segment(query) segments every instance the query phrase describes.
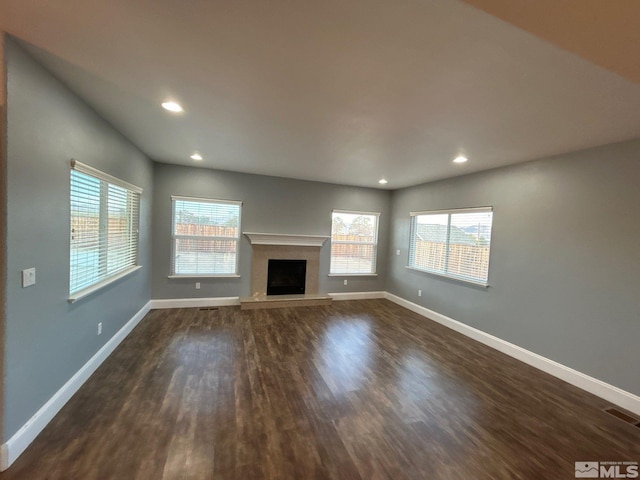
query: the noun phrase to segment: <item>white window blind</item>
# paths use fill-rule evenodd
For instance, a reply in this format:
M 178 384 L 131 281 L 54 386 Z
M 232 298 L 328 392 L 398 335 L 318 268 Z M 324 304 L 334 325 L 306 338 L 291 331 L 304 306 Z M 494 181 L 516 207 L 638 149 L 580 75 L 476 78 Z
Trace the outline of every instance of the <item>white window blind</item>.
M 172 275 L 198 276 L 237 275 L 238 249 L 240 237 L 241 202 L 232 201 L 173 196 L 173 232 Z
M 70 177 L 70 276 L 69 295 L 77 294 L 137 266 L 138 249 L 139 207 L 142 189 L 76 161 L 72 161 Z
M 488 284 L 488 273 L 493 212 L 491 207 L 479 207 L 479 208 L 426 212 L 411 212 L 411 230 L 409 260 L 409 267 L 433 273 L 484 285 Z
M 331 251 L 330 274 L 359 275 L 376 274 L 376 266 L 378 231 L 378 223 L 379 213 L 333 210 L 332 215 Z

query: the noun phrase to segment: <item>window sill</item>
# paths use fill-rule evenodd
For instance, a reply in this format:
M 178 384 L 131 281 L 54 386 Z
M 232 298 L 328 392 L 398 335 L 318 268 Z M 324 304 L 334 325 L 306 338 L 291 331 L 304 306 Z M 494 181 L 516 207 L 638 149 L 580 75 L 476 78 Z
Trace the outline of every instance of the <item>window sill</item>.
M 108 285 L 117 281 L 142 268 L 142 266 L 134 266 L 97 283 L 91 286 L 80 291 L 76 292 L 68 297 L 68 302 L 73 303 L 92 294 L 97 291 Z
M 404 268 L 411 270 L 430 275 L 443 279 L 449 280 L 463 284 L 476 287 L 485 288 L 489 288 L 489 284 L 466 279 L 462 277 L 448 275 L 421 269 L 409 266 L 407 266 Z
M 203 278 L 241 278 L 240 274 L 230 274 L 210 275 L 204 274 L 200 275 L 194 274 L 186 274 L 184 275 L 170 275 L 166 278 L 173 279 L 180 279 Z
M 375 273 L 355 274 L 343 273 L 331 273 L 327 275 L 330 277 L 377 277 L 378 275 L 379 274 Z

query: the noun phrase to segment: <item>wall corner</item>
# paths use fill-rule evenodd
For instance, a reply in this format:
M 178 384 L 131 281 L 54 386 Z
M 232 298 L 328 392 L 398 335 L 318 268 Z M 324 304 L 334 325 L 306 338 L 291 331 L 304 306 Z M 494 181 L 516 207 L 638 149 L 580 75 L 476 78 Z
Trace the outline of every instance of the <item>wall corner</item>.
M 6 34 L 0 29 L 0 270 L 1 274 L 0 289 L 0 404 L 0 432 L 4 432 L 4 411 L 5 347 L 6 293 L 6 214 L 7 197 L 6 192 L 7 150 L 7 61 L 5 53 L 6 39 Z M 2 435 L 0 443 L 4 441 L 4 433 Z

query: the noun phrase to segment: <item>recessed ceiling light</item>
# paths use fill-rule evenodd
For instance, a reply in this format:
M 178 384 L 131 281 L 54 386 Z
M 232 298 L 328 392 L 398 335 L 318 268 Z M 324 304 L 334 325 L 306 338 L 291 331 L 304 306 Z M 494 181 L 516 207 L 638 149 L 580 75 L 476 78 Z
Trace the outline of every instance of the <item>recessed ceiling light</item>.
M 199 153 L 195 153 L 191 155 L 190 158 L 194 160 L 199 161 L 203 160 L 203 158 Z
M 383 185 L 388 183 L 389 182 L 385 179 L 383 178 L 378 181 L 379 184 L 383 184 Z
M 162 107 L 167 110 L 176 113 L 182 112 L 183 110 L 182 106 L 179 104 L 175 102 L 172 101 L 162 102 Z
M 452 161 L 455 163 L 464 163 L 468 161 L 468 160 L 469 159 L 464 156 L 458 156 Z

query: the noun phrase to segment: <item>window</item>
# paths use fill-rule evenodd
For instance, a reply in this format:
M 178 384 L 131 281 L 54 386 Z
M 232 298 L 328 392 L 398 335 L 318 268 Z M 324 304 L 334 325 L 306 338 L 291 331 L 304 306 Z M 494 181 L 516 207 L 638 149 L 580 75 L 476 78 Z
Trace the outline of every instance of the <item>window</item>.
M 238 248 L 240 237 L 240 226 L 241 202 L 172 196 L 173 208 L 173 233 L 172 275 L 181 276 L 226 276 L 237 275 Z
M 332 217 L 331 253 L 330 274 L 341 275 L 370 275 L 376 273 L 377 240 L 378 232 L 378 221 L 379 213 L 345 211 L 333 210 Z
M 492 223 L 492 207 L 482 207 L 478 208 L 428 212 L 411 212 L 411 232 L 409 262 L 409 267 L 433 273 L 484 285 L 487 286 Z
M 76 161 L 72 161 L 70 179 L 70 300 L 74 301 L 102 286 L 136 269 L 138 258 L 138 237 L 140 196 L 142 189 Z

